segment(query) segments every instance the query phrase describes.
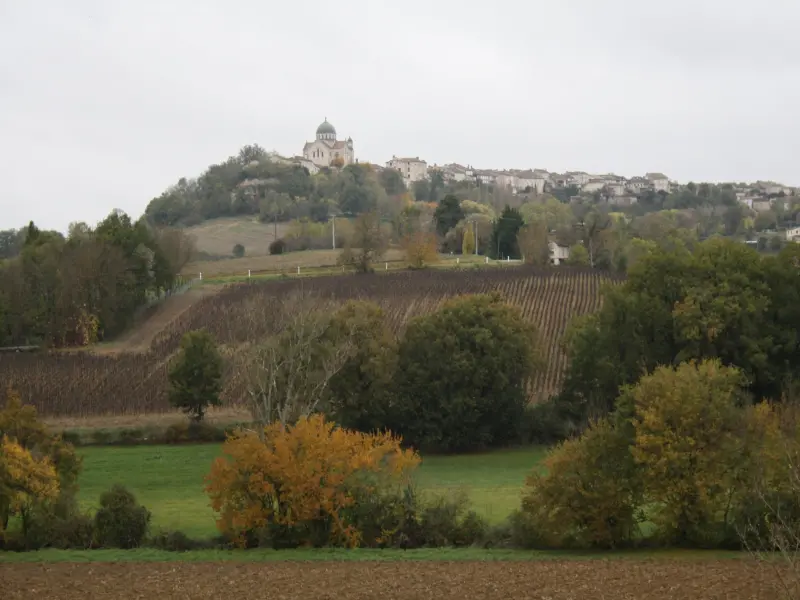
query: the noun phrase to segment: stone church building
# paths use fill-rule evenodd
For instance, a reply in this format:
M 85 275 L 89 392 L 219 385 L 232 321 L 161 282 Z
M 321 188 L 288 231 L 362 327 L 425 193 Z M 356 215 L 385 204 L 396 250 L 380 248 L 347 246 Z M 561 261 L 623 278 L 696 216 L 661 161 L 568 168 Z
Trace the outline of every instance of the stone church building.
M 326 120 L 316 129 L 316 141 L 306 143 L 303 149 L 303 157 L 320 167 L 327 167 L 334 165 L 344 166 L 355 162 L 353 146 L 353 140 L 348 137 L 346 141 L 337 141 L 336 128 Z

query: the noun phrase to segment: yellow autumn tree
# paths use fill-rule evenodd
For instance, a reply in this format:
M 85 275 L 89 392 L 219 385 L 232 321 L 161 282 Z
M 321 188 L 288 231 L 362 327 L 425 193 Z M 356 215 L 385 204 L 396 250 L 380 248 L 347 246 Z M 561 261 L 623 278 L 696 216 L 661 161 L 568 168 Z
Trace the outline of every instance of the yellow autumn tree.
M 462 255 L 472 255 L 475 251 L 475 231 L 473 223 L 470 220 L 465 226 L 462 237 Z
M 248 535 L 275 527 L 294 531 L 299 543 L 312 544 L 311 531 L 323 528 L 329 544 L 356 547 L 362 543 L 362 533 L 350 518 L 348 510 L 361 494 L 376 493 L 389 486 L 407 484 L 420 459 L 415 452 L 401 449 L 400 439 L 389 434 L 367 434 L 339 428 L 318 413 L 285 427 L 278 422 L 265 427 L 262 434 L 241 430 L 229 437 L 223 447 L 223 455 L 214 462 L 206 481 L 206 489 L 217 517 L 217 528 L 240 545 L 246 544 Z
M 427 265 L 438 261 L 438 252 L 436 236 L 432 233 L 417 232 L 412 233 L 405 237 L 403 245 L 409 265 L 413 268 L 422 268 Z
M 50 457 L 34 458 L 32 454 L 13 439 L 4 435 L 0 441 L 0 516 L 0 536 L 8 526 L 8 517 L 26 513 L 36 503 L 57 499 L 59 492 L 59 479 Z
M 55 471 L 57 478 L 56 494 L 73 495 L 77 490 L 77 480 L 81 467 L 81 458 L 77 455 L 73 446 L 63 441 L 60 436 L 51 434 L 44 423 L 39 418 L 34 406 L 23 404 L 18 394 L 10 387 L 6 393 L 6 402 L 0 413 L 0 437 L 8 440 L 9 448 L 15 451 L 17 446 L 30 456 L 34 463 L 26 462 L 25 454 L 14 453 L 16 465 L 29 466 L 44 465 L 38 457 L 45 457 L 47 462 Z M 0 483 L 0 528 L 4 527 L 12 514 L 22 514 L 24 527 L 28 511 L 17 512 L 11 509 L 11 488 L 3 488 Z M 26 493 L 24 499 L 29 500 L 36 494 Z M 36 473 L 41 473 L 44 467 L 37 467 Z M 42 500 L 51 499 L 46 493 Z
M 736 368 L 723 366 L 718 360 L 682 363 L 676 368 L 662 367 L 645 376 L 618 401 L 618 405 L 633 407 L 632 422 L 635 438 L 631 451 L 640 471 L 645 493 L 645 500 L 652 508 L 647 512 L 663 538 L 672 543 L 708 544 L 719 538 L 731 497 L 736 491 L 742 451 L 743 411 L 736 406 L 744 379 L 741 371 Z

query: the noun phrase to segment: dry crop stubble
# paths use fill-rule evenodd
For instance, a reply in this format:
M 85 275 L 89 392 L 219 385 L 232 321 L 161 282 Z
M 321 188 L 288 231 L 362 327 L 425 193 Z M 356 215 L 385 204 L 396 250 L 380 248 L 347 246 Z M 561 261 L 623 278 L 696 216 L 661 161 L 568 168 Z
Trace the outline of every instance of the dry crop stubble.
M 399 600 L 435 598 L 441 600 L 470 598 L 558 600 L 610 599 L 619 600 L 718 600 L 734 598 L 741 600 L 773 600 L 780 597 L 777 583 L 767 570 L 750 561 L 738 560 L 597 560 L 496 562 L 453 561 L 342 562 L 194 563 L 118 563 L 0 564 L 0 580 L 4 582 L 4 598 L 11 600 L 36 597 L 69 600 L 147 598 L 303 598 L 309 600 L 333 598 Z
M 536 401 L 558 391 L 567 363 L 561 343 L 566 328 L 573 317 L 597 310 L 601 305 L 601 287 L 607 283 L 619 283 L 621 278 L 586 269 L 559 268 L 543 269 L 521 266 L 498 269 L 434 270 L 406 271 L 383 274 L 337 276 L 230 285 L 215 294 L 199 299 L 169 322 L 165 328 L 153 336 L 147 353 L 125 352 L 102 356 L 89 352 L 0 355 L 0 380 L 16 386 L 25 401 L 34 403 L 44 416 L 88 417 L 98 415 L 134 415 L 172 411 L 166 399 L 168 365 L 185 332 L 203 327 L 211 331 L 229 356 L 235 356 L 239 348 L 270 335 L 269 308 L 288 295 L 300 293 L 316 296 L 321 305 L 335 306 L 352 299 L 372 300 L 383 308 L 389 325 L 399 336 L 411 318 L 433 312 L 445 301 L 458 295 L 499 291 L 538 328 L 544 367 L 531 385 L 531 400 Z M 227 406 L 239 406 L 244 395 L 243 381 L 234 367 L 230 365 L 223 398 Z M 253 307 L 261 306 L 264 318 L 254 318 Z

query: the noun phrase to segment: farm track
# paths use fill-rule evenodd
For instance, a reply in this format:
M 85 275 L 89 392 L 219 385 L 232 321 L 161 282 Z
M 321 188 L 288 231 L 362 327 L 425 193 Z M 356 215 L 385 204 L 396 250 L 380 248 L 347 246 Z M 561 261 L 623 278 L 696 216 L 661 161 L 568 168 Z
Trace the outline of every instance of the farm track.
M 564 333 L 573 317 L 595 311 L 602 305 L 601 286 L 621 279 L 586 269 L 538 269 L 522 266 L 491 270 L 404 271 L 386 274 L 336 276 L 228 285 L 218 292 L 198 299 L 176 314 L 167 314 L 160 322 L 165 326 L 156 333 L 157 324 L 127 343 L 139 349 L 149 340 L 148 352 L 120 352 L 107 355 L 85 352 L 0 355 L 0 380 L 14 385 L 26 401 L 35 404 L 44 416 L 85 417 L 99 415 L 130 415 L 170 411 L 166 397 L 168 361 L 177 350 L 184 332 L 205 327 L 232 353 L 242 344 L 263 339 L 271 333 L 272 309 L 286 295 L 297 292 L 312 293 L 327 311 L 350 299 L 372 300 L 383 308 L 389 328 L 400 335 L 410 319 L 436 310 L 443 302 L 458 295 L 498 291 L 538 328 L 545 367 L 531 386 L 531 400 L 535 401 L 554 393 L 559 389 L 567 364 L 561 344 Z M 223 397 L 227 404 L 235 406 L 244 393 L 243 382 L 236 368 L 229 367 Z
M 617 560 L 501 562 L 426 562 L 406 561 L 382 563 L 367 562 L 195 563 L 67 563 L 53 564 L 41 563 L 0 565 L 0 579 L 6 599 L 42 598 L 67 600 L 157 598 L 302 598 L 308 600 L 337 598 L 397 600 L 430 599 L 445 600 L 470 598 L 560 600 L 594 599 L 637 600 L 719 600 L 723 599 L 756 600 L 780 598 L 778 584 L 772 572 L 753 563 L 736 560 L 705 561 Z
M 154 338 L 184 312 L 188 310 L 195 304 L 204 298 L 212 295 L 219 291 L 219 287 L 209 286 L 201 286 L 168 298 L 161 303 L 148 315 L 140 322 L 113 342 L 92 350 L 98 354 L 112 354 L 126 352 L 147 352 L 151 345 Z

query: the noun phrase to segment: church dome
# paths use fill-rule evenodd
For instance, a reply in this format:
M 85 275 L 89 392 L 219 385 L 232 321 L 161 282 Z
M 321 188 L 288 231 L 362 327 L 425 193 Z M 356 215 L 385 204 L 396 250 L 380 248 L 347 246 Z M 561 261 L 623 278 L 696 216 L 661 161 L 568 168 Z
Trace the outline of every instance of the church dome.
M 316 131 L 317 135 L 324 134 L 328 134 L 335 135 L 336 133 L 334 126 L 325 119 L 323 123 L 319 125 Z

